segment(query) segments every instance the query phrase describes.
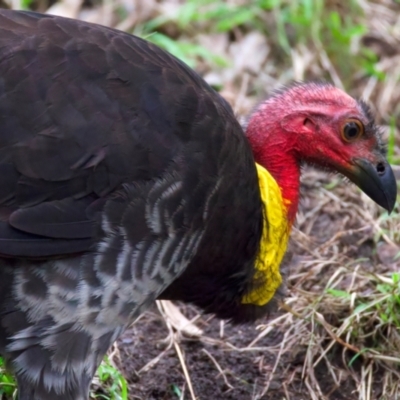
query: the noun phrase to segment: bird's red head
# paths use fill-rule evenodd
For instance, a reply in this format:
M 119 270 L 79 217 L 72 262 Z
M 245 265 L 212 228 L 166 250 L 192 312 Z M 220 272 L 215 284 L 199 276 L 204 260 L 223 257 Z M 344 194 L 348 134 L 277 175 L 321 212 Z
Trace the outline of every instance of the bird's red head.
M 299 195 L 300 164 L 307 162 L 334 171 L 338 171 L 350 179 L 378 204 L 390 211 L 394 208 L 396 197 L 396 183 L 392 170 L 385 157 L 385 148 L 369 107 L 364 102 L 356 100 L 334 86 L 324 83 L 305 83 L 295 85 L 277 92 L 259 106 L 250 118 L 246 133 L 253 149 L 256 161 L 267 169 L 274 177 L 281 188 L 283 197 L 290 202 L 289 219 L 293 220 L 296 215 Z

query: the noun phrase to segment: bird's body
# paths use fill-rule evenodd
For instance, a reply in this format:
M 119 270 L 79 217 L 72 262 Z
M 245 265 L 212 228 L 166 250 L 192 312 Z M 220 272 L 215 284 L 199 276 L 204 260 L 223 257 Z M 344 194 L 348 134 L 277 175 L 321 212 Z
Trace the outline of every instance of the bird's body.
M 176 299 L 191 302 L 220 317 L 240 322 L 253 319 L 264 312 L 280 283 L 279 267 L 298 203 L 298 176 L 290 176 L 294 183 L 284 185 L 272 154 L 268 161 L 260 150 L 265 144 L 254 138 L 257 130 L 249 123 L 250 145 L 228 104 L 196 74 L 173 57 L 146 41 L 111 29 L 57 17 L 0 10 L 0 350 L 18 378 L 19 400 L 86 400 L 91 379 L 109 346 L 132 321 L 157 298 Z M 264 169 L 255 165 L 253 151 L 259 163 L 266 167 L 271 162 L 271 175 Z
M 190 265 L 190 285 L 177 284 L 171 297 L 190 297 L 212 311 L 217 311 L 213 302 L 218 301 L 221 316 L 229 318 L 240 294 L 248 289 L 261 236 L 262 208 L 256 170 L 250 147 L 229 106 L 195 74 L 174 58 L 143 40 L 109 29 L 64 19 L 1 11 L 0 17 L 0 207 L 2 218 L 0 235 L 0 313 L 0 353 L 6 354 L 19 378 L 20 400 L 56 399 L 59 392 L 64 400 L 86 399 L 88 384 L 106 350 L 126 326 Z

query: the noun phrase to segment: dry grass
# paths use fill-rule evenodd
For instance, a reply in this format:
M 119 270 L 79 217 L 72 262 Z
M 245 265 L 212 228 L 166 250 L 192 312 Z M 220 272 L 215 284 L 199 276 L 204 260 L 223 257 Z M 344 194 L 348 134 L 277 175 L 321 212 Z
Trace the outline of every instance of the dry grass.
M 169 350 L 174 347 L 187 382 L 180 398 L 202 399 L 201 393 L 194 393 L 190 368 L 186 366 L 185 355 L 179 343 L 187 337 L 205 343 L 212 343 L 226 351 L 274 354 L 274 365 L 264 364 L 263 359 L 254 359 L 265 378 L 262 386 L 255 389 L 251 399 L 267 398 L 275 379 L 280 379 L 284 399 L 298 399 L 294 387 L 295 382 L 302 381 L 310 399 L 330 399 L 317 376 L 318 368 L 324 368 L 338 388 L 350 379 L 354 382 L 355 390 L 349 398 L 363 400 L 381 399 L 385 400 L 400 399 L 400 290 L 398 279 L 400 260 L 400 212 L 399 204 L 390 218 L 355 188 L 325 174 L 306 169 L 302 179 L 304 197 L 292 236 L 291 251 L 295 256 L 285 268 L 288 293 L 280 312 L 262 325 L 246 328 L 253 331 L 253 339 L 244 347 L 238 347 L 225 337 L 223 322 L 219 337 L 207 337 L 198 326 L 205 326 L 204 317 L 198 315 L 196 321 L 188 320 L 172 305 L 161 301 L 158 306 L 167 326 L 166 346 L 155 359 L 142 367 L 138 374 L 142 375 L 155 366 Z M 209 82 L 223 87 L 221 93 L 230 101 L 240 118 L 247 114 L 260 98 L 278 86 L 294 79 L 328 77 L 339 86 L 347 86 L 323 44 L 315 38 L 309 45 L 294 42 L 290 55 L 282 61 L 274 37 L 267 38 L 257 31 L 202 34 L 189 29 L 182 30 L 171 22 L 162 30 L 180 40 L 187 40 L 213 50 L 230 62 L 228 67 L 218 67 L 202 59 L 198 60 L 197 67 Z M 380 121 L 387 126 L 400 115 L 400 92 L 398 84 L 400 73 L 400 4 L 390 0 L 371 1 L 357 0 L 366 15 L 362 18 L 368 32 L 352 44 L 355 55 L 363 42 L 379 56 L 375 69 L 386 74 L 384 81 L 375 76 L 367 76 L 362 70 L 344 80 L 353 82 L 350 91 L 372 102 Z M 153 0 L 107 0 L 101 1 L 66 0 L 55 3 L 39 0 L 34 5 L 35 9 L 83 19 L 132 31 L 154 18 L 174 13 L 181 2 L 174 0 L 157 1 Z M 223 369 L 214 355 L 204 348 L 204 352 L 229 390 L 239 383 Z M 282 359 L 292 354 L 301 354 L 302 368 L 286 369 L 282 376 Z M 283 332 L 282 340 L 275 346 L 258 346 L 259 342 L 275 331 Z M 12 8 L 21 8 L 21 0 L 8 0 Z M 399 154 L 399 135 L 396 129 L 394 152 Z M 341 8 L 342 3 L 331 1 L 328 6 Z M 247 2 L 231 0 L 230 4 Z M 266 15 L 266 23 L 274 16 Z M 111 359 L 117 355 L 114 348 Z M 279 366 L 281 373 L 275 376 Z

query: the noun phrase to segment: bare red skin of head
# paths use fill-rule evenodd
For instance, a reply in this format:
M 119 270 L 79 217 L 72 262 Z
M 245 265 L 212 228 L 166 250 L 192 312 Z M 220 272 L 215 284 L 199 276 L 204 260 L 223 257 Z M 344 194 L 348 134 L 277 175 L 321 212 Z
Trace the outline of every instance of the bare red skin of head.
M 268 170 L 280 186 L 283 198 L 289 201 L 287 213 L 289 220 L 292 224 L 297 214 L 299 199 L 300 175 L 300 166 L 303 161 L 335 171 L 353 168 L 352 159 L 357 158 L 362 158 L 373 161 L 378 148 L 376 136 L 365 136 L 351 143 L 347 142 L 342 138 L 341 129 L 348 119 L 357 119 L 367 126 L 369 122 L 359 103 L 341 90 L 330 85 L 311 83 L 294 86 L 273 96 L 258 107 L 249 120 L 246 133 L 252 147 L 256 162 Z

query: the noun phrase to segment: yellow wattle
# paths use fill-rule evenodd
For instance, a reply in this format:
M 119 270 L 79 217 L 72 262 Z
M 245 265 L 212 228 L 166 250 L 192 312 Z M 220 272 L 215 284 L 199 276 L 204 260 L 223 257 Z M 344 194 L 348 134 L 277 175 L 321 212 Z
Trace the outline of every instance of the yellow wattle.
M 280 265 L 287 248 L 290 230 L 290 226 L 287 216 L 287 207 L 290 203 L 282 198 L 281 189 L 270 173 L 264 168 L 256 163 L 262 202 L 264 207 L 264 218 L 261 242 L 260 243 L 259 253 L 256 260 L 254 280 L 254 288 L 242 298 L 242 304 L 252 304 L 260 306 L 264 305 L 270 301 L 283 281 L 280 272 Z

